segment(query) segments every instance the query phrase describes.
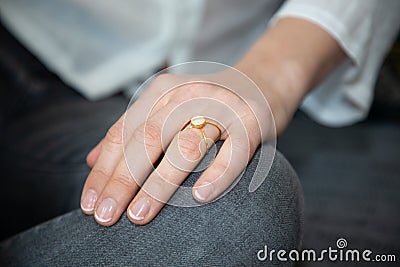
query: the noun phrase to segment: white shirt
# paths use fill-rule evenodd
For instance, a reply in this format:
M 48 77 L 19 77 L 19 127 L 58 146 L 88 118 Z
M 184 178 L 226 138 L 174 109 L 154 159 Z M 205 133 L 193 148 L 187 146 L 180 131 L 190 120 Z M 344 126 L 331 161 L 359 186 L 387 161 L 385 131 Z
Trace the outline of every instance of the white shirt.
M 315 120 L 325 125 L 336 127 L 352 124 L 365 118 L 368 113 L 373 97 L 373 90 L 380 66 L 400 26 L 400 1 L 396 0 L 234 0 L 95 0 L 0 0 L 0 10 L 2 21 L 15 36 L 51 70 L 57 74 L 67 83 L 91 100 L 96 100 L 110 95 L 118 91 L 135 88 L 166 62 L 170 65 L 195 60 L 208 60 L 234 65 L 265 30 L 278 19 L 289 16 L 303 18 L 321 26 L 337 40 L 350 59 L 344 63 L 313 91 L 307 96 L 301 107 Z

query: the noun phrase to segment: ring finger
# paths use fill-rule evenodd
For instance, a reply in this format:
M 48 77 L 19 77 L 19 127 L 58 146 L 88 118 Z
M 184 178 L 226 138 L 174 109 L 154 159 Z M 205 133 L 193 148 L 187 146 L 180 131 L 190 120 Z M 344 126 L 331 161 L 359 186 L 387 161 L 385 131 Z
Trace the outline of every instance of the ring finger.
M 189 174 L 197 165 L 206 153 L 207 147 L 209 147 L 220 137 L 221 133 L 219 129 L 216 125 L 206 124 L 203 128 L 199 129 L 193 128 L 187 128 L 180 132 L 173 140 L 167 150 L 165 155 L 156 169 L 151 174 L 135 197 L 128 208 L 127 214 L 130 220 L 137 224 L 145 224 L 151 221 L 159 212 Z M 203 136 L 206 136 L 207 144 Z

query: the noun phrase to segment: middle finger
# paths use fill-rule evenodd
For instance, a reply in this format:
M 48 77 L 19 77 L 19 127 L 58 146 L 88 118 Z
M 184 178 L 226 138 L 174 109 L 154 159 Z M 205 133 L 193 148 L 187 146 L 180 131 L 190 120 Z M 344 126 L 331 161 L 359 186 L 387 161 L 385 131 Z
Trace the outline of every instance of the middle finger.
M 154 172 L 149 177 L 144 184 L 142 188 L 135 197 L 130 206 L 127 213 L 130 220 L 137 224 L 145 224 L 149 222 L 155 217 L 181 184 L 202 159 L 206 152 L 207 147 L 211 147 L 214 141 L 220 137 L 220 130 L 211 124 L 207 124 L 202 128 L 203 134 L 200 129 L 192 128 L 187 128 L 180 132 L 173 140 L 167 150 L 166 154 Z M 207 144 L 205 143 L 204 136 L 206 136 Z

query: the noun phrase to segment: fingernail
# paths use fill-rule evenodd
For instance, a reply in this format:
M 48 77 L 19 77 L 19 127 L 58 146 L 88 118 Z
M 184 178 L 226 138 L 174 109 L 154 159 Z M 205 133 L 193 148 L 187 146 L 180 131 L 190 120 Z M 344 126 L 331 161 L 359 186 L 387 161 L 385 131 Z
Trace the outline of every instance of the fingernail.
M 205 182 L 203 183 L 195 189 L 194 193 L 196 198 L 203 201 L 207 199 L 211 194 L 213 190 L 213 188 L 212 184 L 208 182 Z
M 150 202 L 145 198 L 140 198 L 140 199 L 136 201 L 132 207 L 128 210 L 128 213 L 131 218 L 135 220 L 143 220 L 149 211 L 150 209 Z
M 95 204 L 97 200 L 97 194 L 94 190 L 90 189 L 88 190 L 87 190 L 84 196 L 81 201 L 81 208 L 83 211 L 90 212 L 94 210 Z
M 115 201 L 111 198 L 107 198 L 102 201 L 102 202 L 98 207 L 95 213 L 95 216 L 98 221 L 104 223 L 111 221 L 114 214 L 116 210 L 116 205 Z

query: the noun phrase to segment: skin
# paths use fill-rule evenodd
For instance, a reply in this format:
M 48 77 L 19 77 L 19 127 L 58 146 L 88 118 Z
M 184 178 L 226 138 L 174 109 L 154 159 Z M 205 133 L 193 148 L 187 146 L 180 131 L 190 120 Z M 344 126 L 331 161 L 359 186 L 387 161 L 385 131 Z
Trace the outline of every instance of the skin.
M 202 135 L 198 128 L 179 131 L 187 119 L 200 114 L 223 120 L 221 127 L 221 139 L 226 141 L 214 161 L 204 172 L 193 187 L 193 197 L 200 202 L 208 202 L 219 196 L 234 180 L 246 166 L 262 140 L 255 115 L 246 103 L 234 94 L 217 86 L 208 86 L 192 84 L 183 86 L 164 96 L 151 112 L 151 108 L 164 91 L 160 89 L 177 82 L 182 77 L 170 75 L 165 75 L 158 78 L 130 108 L 127 115 L 134 114 L 126 126 L 124 139 L 129 141 L 125 149 L 128 156 L 134 150 L 133 173 L 129 172 L 123 153 L 123 116 L 112 126 L 104 138 L 87 156 L 87 163 L 92 169 L 83 188 L 81 206 L 84 214 L 93 215 L 98 223 L 105 226 L 110 226 L 116 223 L 124 211 L 132 222 L 139 225 L 147 224 L 156 216 L 176 189 L 176 186 L 182 183 L 207 150 Z M 302 19 L 294 18 L 285 18 L 280 20 L 257 41 L 235 67 L 248 76 L 257 84 L 268 101 L 274 118 L 278 135 L 284 131 L 305 96 L 339 64 L 347 57 L 334 38 L 317 25 Z M 205 109 L 203 105 L 193 105 L 175 117 L 167 130 L 165 139 L 161 140 L 161 131 L 163 123 L 172 110 L 186 101 L 199 97 L 210 97 L 235 108 L 236 115 L 225 113 L 221 117 L 219 107 Z M 150 165 L 158 160 L 162 152 L 162 146 L 171 143 L 165 154 L 185 168 L 179 169 L 164 157 L 153 172 Z M 210 146 L 219 137 L 219 131 L 215 126 L 207 124 L 204 128 Z M 255 113 L 263 103 L 249 98 L 255 109 Z M 150 112 L 150 118 L 146 121 L 146 116 Z M 105 204 L 113 206 L 105 209 Z M 241 119 L 239 124 L 237 116 Z

